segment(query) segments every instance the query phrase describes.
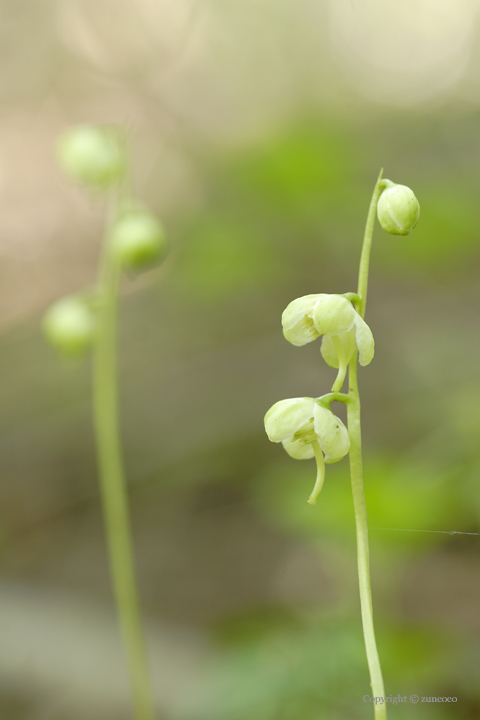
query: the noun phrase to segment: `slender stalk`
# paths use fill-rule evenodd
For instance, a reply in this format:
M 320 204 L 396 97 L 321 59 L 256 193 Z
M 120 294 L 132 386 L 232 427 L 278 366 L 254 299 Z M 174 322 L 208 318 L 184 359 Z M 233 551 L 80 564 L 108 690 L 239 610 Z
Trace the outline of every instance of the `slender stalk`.
M 359 269 L 358 286 L 358 295 L 360 298 L 360 302 L 357 306 L 357 310 L 363 319 L 365 312 L 367 293 L 370 255 L 377 205 L 382 189 L 391 182 L 387 180 L 382 180 L 383 167 L 380 172 L 375 186 L 370 205 L 366 224 Z
M 349 365 L 349 395 L 350 401 L 347 405 L 348 428 L 350 439 L 350 449 L 349 453 L 351 480 L 356 526 L 358 572 L 362 620 L 367 660 L 369 668 L 372 692 L 374 697 L 385 697 L 382 673 L 375 639 L 369 561 L 368 526 L 363 484 L 362 452 L 361 443 L 360 401 L 357 377 L 357 350 Z M 369 260 L 377 205 L 380 194 L 387 181 L 382 180 L 383 169 L 379 175 L 372 197 L 367 220 L 361 257 L 359 275 L 358 294 L 361 300 L 357 310 L 363 318 L 365 311 L 368 281 Z M 374 704 L 375 720 L 386 720 L 387 715 L 385 704 Z
M 330 404 L 333 402 L 341 402 L 347 405 L 350 401 L 350 398 L 348 394 L 337 392 L 331 392 L 316 399 L 320 402 L 320 404 L 330 410 Z
M 349 454 L 351 480 L 356 526 L 358 571 L 361 609 L 364 637 L 372 691 L 374 697 L 385 697 L 384 686 L 374 631 L 369 561 L 368 528 L 363 483 L 360 412 L 360 403 L 357 379 L 357 356 L 356 352 L 349 369 L 349 392 L 351 401 L 347 405 L 348 428 L 350 439 L 350 449 Z M 386 706 L 381 704 L 375 704 L 375 720 L 386 720 Z
M 133 556 L 127 493 L 123 470 L 118 415 L 116 354 L 117 300 L 121 270 L 108 251 L 108 229 L 100 268 L 98 324 L 94 355 L 94 415 L 102 501 L 114 591 L 130 677 L 133 697 L 134 715 L 136 720 L 154 720 L 154 705 L 145 643 L 141 619 Z

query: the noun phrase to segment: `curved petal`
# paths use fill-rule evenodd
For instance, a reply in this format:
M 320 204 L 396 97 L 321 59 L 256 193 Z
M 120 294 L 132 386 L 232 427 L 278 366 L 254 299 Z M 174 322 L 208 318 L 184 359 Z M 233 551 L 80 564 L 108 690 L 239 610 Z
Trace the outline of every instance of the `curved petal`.
M 340 295 L 330 294 L 319 295 L 313 310 L 313 320 L 315 328 L 319 334 L 326 335 L 335 335 L 344 333 L 351 329 L 354 323 L 355 315 L 355 311 L 351 303 L 344 297 Z
M 355 312 L 355 328 L 356 342 L 359 352 L 359 361 L 362 366 L 368 365 L 374 357 L 374 347 L 375 345 L 373 335 L 369 327 L 363 319 Z
M 295 459 L 300 459 L 300 460 L 313 458 L 314 452 L 312 445 L 303 443 L 298 440 L 293 440 L 287 439 L 282 442 L 283 447 L 290 456 Z
M 322 336 L 322 341 L 320 350 L 323 358 L 329 366 L 338 369 L 340 364 L 337 352 L 331 335 Z M 355 326 L 347 332 L 338 336 L 339 339 L 343 346 L 345 359 L 347 364 L 349 363 L 356 349 Z
M 318 437 L 320 446 L 325 454 L 325 462 L 342 458 L 347 454 L 350 448 L 350 440 L 348 431 L 342 421 L 329 410 L 315 403 L 314 414 L 314 425 L 315 431 Z
M 342 460 L 344 456 L 335 458 L 327 457 L 325 456 L 324 460 L 326 464 L 334 464 Z
M 311 398 L 294 398 L 280 401 L 274 404 L 265 415 L 264 421 L 266 433 L 272 442 L 282 442 L 291 438 L 303 425 L 311 420 L 313 416 L 315 401 Z
M 296 299 L 289 304 L 282 315 L 283 336 L 291 343 L 296 346 L 302 346 L 316 339 L 320 335 L 315 328 L 311 315 L 316 302 L 320 295 L 307 295 Z
M 322 340 L 320 350 L 322 356 L 325 361 L 330 367 L 338 369 L 339 367 L 339 361 L 337 353 L 333 342 L 331 336 L 322 336 Z
M 322 335 L 340 335 L 348 331 L 353 325 L 355 318 L 355 311 L 352 304 L 345 298 L 340 295 L 319 295 L 313 311 L 313 320 L 316 330 Z

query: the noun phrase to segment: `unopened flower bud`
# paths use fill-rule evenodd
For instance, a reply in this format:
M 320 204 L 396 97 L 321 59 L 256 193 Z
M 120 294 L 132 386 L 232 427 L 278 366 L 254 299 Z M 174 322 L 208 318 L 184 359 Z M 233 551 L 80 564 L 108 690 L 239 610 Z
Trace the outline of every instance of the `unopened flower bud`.
M 44 316 L 43 325 L 44 334 L 51 344 L 62 354 L 73 357 L 84 355 L 92 344 L 94 332 L 94 315 L 88 306 L 77 297 L 67 297 L 56 302 L 48 309 Z
M 124 152 L 118 130 L 112 127 L 104 126 L 91 126 L 85 125 L 71 128 L 60 137 L 57 147 L 58 160 L 66 173 L 73 179 L 86 185 L 96 188 L 106 188 L 121 178 L 124 174 L 126 161 Z
M 159 220 L 151 213 L 144 211 L 131 211 L 121 216 L 115 223 L 111 231 L 110 240 L 111 251 L 123 267 L 137 269 L 157 263 L 164 257 L 167 247 L 163 227 Z
M 383 229 L 391 234 L 406 236 L 411 232 L 417 223 L 420 215 L 420 207 L 417 199 L 411 189 L 406 186 L 395 184 L 383 191 L 378 202 L 377 209 L 377 213 L 379 221 Z

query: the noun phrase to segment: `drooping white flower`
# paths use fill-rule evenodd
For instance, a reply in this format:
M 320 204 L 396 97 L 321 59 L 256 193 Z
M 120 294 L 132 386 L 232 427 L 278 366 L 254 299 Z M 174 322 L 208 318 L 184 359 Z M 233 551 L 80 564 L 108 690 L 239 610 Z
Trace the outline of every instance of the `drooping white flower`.
M 335 352 L 338 361 L 338 351 L 334 338 L 340 338 L 342 346 L 348 355 L 347 363 L 351 358 L 357 346 L 359 353 L 359 360 L 361 365 L 368 365 L 374 357 L 374 340 L 370 328 L 356 311 L 350 301 L 342 295 L 328 294 L 304 295 L 288 305 L 282 316 L 283 331 L 285 338 L 295 346 L 301 346 L 314 340 L 322 335 L 327 346 L 324 356 L 328 363 L 333 365 Z
M 317 440 L 324 454 L 326 462 L 334 462 L 342 458 L 348 453 L 350 446 L 348 431 L 341 419 L 334 415 L 332 411 L 322 406 L 312 398 L 294 398 L 277 402 L 267 412 L 264 420 L 266 433 L 272 442 L 282 443 L 289 454 L 298 459 L 312 458 L 314 454 L 311 444 Z
M 312 398 L 294 398 L 277 402 L 267 412 L 264 420 L 266 433 L 272 442 L 281 443 L 289 455 L 296 459 L 307 459 L 315 456 L 317 464 L 317 481 L 309 501 L 311 505 L 315 503 L 323 484 L 325 469 L 323 464 L 336 462 L 342 458 L 350 451 L 350 441 L 348 431 L 343 422 L 328 409 L 324 407 Z

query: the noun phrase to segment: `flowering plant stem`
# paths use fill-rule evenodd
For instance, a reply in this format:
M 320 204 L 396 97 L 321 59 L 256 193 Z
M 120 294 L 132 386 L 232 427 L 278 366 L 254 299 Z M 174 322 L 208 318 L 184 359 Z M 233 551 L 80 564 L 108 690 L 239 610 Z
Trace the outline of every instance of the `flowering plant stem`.
M 357 376 L 357 351 L 349 363 L 349 388 L 347 408 L 348 427 L 350 438 L 350 468 L 356 527 L 358 570 L 362 619 L 367 658 L 369 669 L 373 697 L 385 697 L 384 687 L 374 630 L 369 561 L 368 528 L 363 482 L 361 439 L 360 404 Z M 364 317 L 367 293 L 369 261 L 377 204 L 382 190 L 387 184 L 382 179 L 382 170 L 378 178 L 373 194 L 368 214 L 360 263 L 358 291 L 359 301 L 357 307 L 359 314 Z M 375 720 L 386 720 L 386 704 L 375 704 Z
M 94 414 L 101 492 L 114 592 L 131 682 L 135 720 L 154 720 L 154 704 L 135 575 L 127 493 L 123 469 L 118 416 L 116 349 L 118 292 L 120 277 L 120 266 L 108 248 L 110 226 L 115 218 L 116 209 L 112 207 L 110 222 L 107 228 L 100 270 L 98 294 L 98 321 L 94 352 Z

